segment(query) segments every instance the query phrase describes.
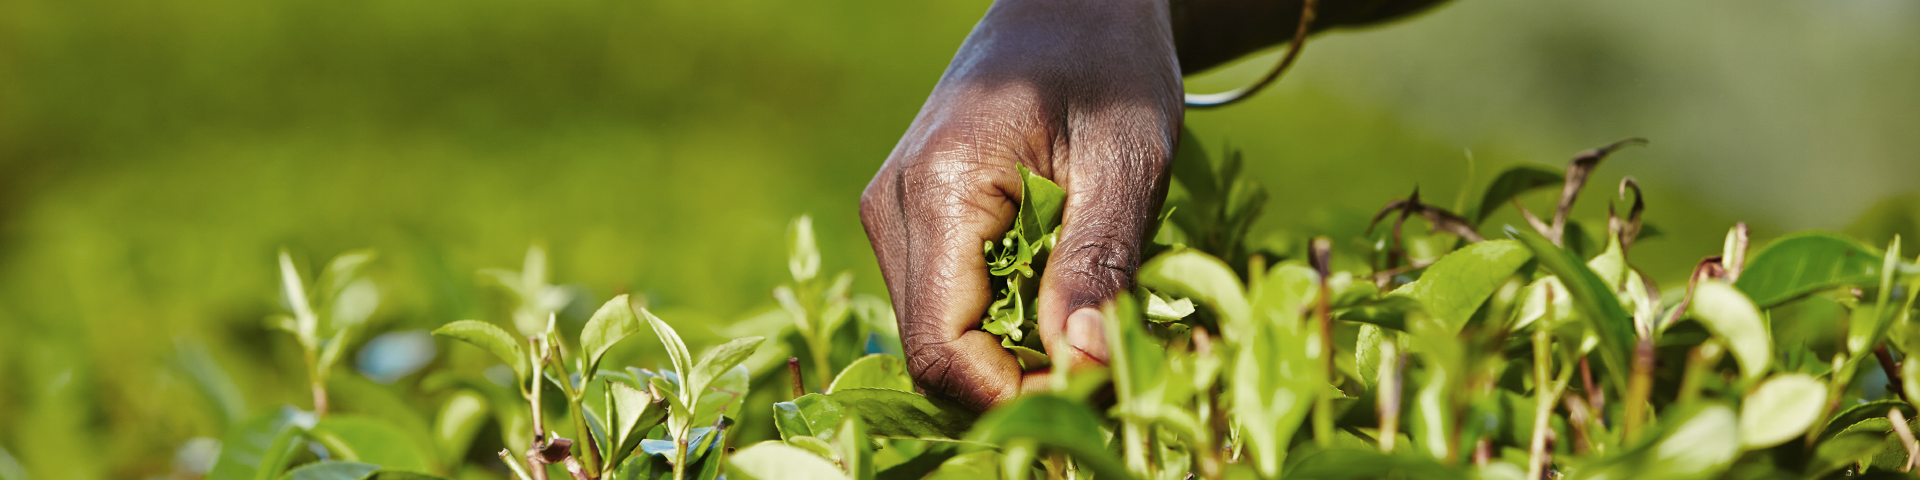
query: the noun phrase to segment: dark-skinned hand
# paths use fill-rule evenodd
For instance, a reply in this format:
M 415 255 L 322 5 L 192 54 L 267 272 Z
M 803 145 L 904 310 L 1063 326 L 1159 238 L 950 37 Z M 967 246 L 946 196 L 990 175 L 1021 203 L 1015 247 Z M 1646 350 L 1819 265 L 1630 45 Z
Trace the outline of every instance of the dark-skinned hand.
M 1014 357 L 979 326 L 992 294 L 981 244 L 1001 237 L 1017 213 L 1021 165 L 1059 184 L 1067 193 L 1060 231 L 1039 286 L 1037 334 L 1058 369 L 1105 363 L 1107 351 L 1099 305 L 1129 287 L 1167 191 L 1169 161 L 1178 140 L 1183 114 L 1182 74 L 1215 65 L 1290 36 L 1298 23 L 1299 1 L 1196 0 L 1169 5 L 1166 0 L 998 0 L 970 33 L 931 95 L 861 197 L 861 215 L 896 309 L 910 374 L 923 390 L 980 410 L 1046 384 L 1040 373 L 1023 375 Z M 1320 0 L 1322 25 L 1356 24 L 1405 13 L 1434 0 Z

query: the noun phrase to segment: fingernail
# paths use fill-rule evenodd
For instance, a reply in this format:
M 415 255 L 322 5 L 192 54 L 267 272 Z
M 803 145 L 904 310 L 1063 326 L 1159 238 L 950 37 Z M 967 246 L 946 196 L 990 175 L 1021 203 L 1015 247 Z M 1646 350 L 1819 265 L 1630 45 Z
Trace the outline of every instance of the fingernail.
M 1072 313 L 1066 321 L 1065 328 L 1065 335 L 1070 345 L 1104 363 L 1108 360 L 1107 340 L 1104 333 L 1104 321 L 1103 316 L 1096 308 L 1084 307 Z

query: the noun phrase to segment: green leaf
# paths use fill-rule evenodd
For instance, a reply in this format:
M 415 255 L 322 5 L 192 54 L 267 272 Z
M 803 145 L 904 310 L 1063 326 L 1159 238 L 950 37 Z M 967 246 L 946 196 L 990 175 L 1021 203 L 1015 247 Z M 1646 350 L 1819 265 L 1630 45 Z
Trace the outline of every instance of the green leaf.
M 344 414 L 333 414 L 322 418 L 310 431 L 310 435 L 332 452 L 334 457 L 342 460 L 363 462 L 394 468 L 414 470 L 425 470 L 429 468 L 429 456 L 401 430 L 386 421 L 364 416 Z
M 627 295 L 617 295 L 607 302 L 592 315 L 584 327 L 580 336 L 581 347 L 585 356 L 587 367 L 583 370 L 590 376 L 591 372 L 595 372 L 603 355 L 616 344 L 628 336 L 639 331 L 640 325 Z
M 1426 307 L 1426 311 L 1457 333 L 1478 308 L 1520 268 L 1533 258 L 1533 253 L 1519 242 L 1511 240 L 1492 240 L 1473 244 L 1448 254 L 1426 269 L 1420 279 L 1395 290 L 1395 294 L 1403 294 L 1420 301 Z
M 401 470 L 393 470 L 383 469 L 363 478 L 363 480 L 449 480 L 445 478 L 424 473 Z
M 1804 478 L 1820 478 L 1829 473 L 1872 458 L 1888 446 L 1887 435 L 1861 432 L 1856 432 L 1836 436 L 1817 445 L 1812 460 L 1807 463 L 1807 469 Z
M 1286 479 L 1319 480 L 1365 480 L 1380 479 L 1463 480 L 1470 478 L 1464 471 L 1447 468 L 1429 458 L 1423 458 L 1417 455 L 1400 455 L 1384 454 L 1377 451 L 1351 448 L 1329 448 L 1331 449 L 1303 451 L 1297 462 L 1290 466 Z
M 646 309 L 642 308 L 640 312 L 661 340 L 669 356 L 675 371 L 683 376 L 692 371 L 691 354 L 682 339 L 673 328 Z M 692 403 L 690 398 L 684 389 L 680 395 L 682 403 Z
M 1748 295 L 1760 308 L 1769 308 L 1812 292 L 1843 285 L 1868 285 L 1880 278 L 1881 260 L 1869 250 L 1851 239 L 1831 232 L 1811 231 L 1786 235 L 1751 257 L 1735 285 Z
M 688 388 L 693 391 L 696 399 L 718 378 L 750 357 L 764 341 L 764 337 L 754 336 L 731 340 L 721 345 L 709 349 L 703 353 L 691 371 L 685 373 Z
M 1734 287 L 1718 280 L 1707 280 L 1699 283 L 1696 287 L 1690 307 L 1695 317 L 1728 344 L 1745 378 L 1751 379 L 1760 377 L 1768 371 L 1772 357 L 1772 340 L 1761 313 L 1747 297 Z
M 883 354 L 871 354 L 854 361 L 838 374 L 827 389 L 827 394 L 837 390 L 855 388 L 878 388 L 910 392 L 914 390 L 912 382 L 906 370 L 904 361 L 899 357 Z
M 301 344 L 310 351 L 318 346 L 318 318 L 310 304 L 303 282 L 288 253 L 283 249 L 279 254 L 283 298 L 287 301 L 295 320 L 295 333 Z
M 204 344 L 184 338 L 178 338 L 175 342 L 175 353 L 170 359 L 170 365 L 187 378 L 189 384 L 204 397 L 217 413 L 218 427 L 223 430 L 244 421 L 247 409 L 243 393 L 228 373 L 214 358 Z
M 922 480 L 996 480 L 1000 478 L 999 458 L 997 453 L 990 450 L 983 450 L 954 456 L 943 461 L 933 472 L 926 476 Z
M 1727 406 L 1715 404 L 1701 409 L 1690 416 L 1656 445 L 1654 451 L 1655 458 L 1651 470 L 1679 475 L 1698 475 L 1718 471 L 1731 464 L 1740 451 L 1740 445 L 1729 432 L 1735 431 L 1738 421 L 1732 409 Z
M 1893 305 L 1893 293 L 1900 266 L 1901 240 L 1900 236 L 1895 236 L 1887 248 L 1882 264 L 1880 281 L 1874 309 L 1867 315 L 1853 315 L 1848 330 L 1847 346 L 1854 357 L 1864 357 L 1883 338 L 1899 312 L 1905 309 Z
M 1066 194 L 1057 184 L 1028 170 L 1023 164 L 1016 167 L 1022 178 L 1022 197 L 1020 201 L 1019 224 L 1023 236 L 1030 240 L 1036 240 L 1052 231 L 1058 226 L 1063 208 Z
M 321 461 L 301 466 L 294 469 L 281 476 L 281 480 L 360 480 L 379 470 L 382 466 L 365 463 L 346 461 Z
M 836 391 L 827 395 L 843 407 L 844 411 L 853 413 L 867 423 L 869 435 L 881 438 L 889 438 L 951 441 L 962 438 L 975 422 L 977 414 L 957 404 L 912 393 L 886 389 L 856 388 Z
M 645 436 L 646 432 L 664 421 L 670 407 L 662 399 L 654 397 L 650 392 L 637 389 L 623 382 L 607 381 L 606 386 L 608 395 L 612 401 L 613 431 L 609 433 L 614 443 L 613 450 L 607 454 L 611 464 L 616 464 L 629 455 Z
M 1335 319 L 1368 324 L 1382 328 L 1397 330 L 1405 330 L 1406 317 L 1410 312 L 1423 312 L 1423 307 L 1419 301 L 1405 295 L 1388 295 L 1375 299 L 1368 299 L 1356 302 L 1350 306 L 1336 309 L 1332 312 Z
M 1773 376 L 1745 397 L 1741 410 L 1738 433 L 1741 445 L 1747 449 L 1767 448 L 1787 441 L 1805 432 L 1817 420 L 1827 400 L 1827 387 L 1810 375 L 1793 373 Z
M 489 402 L 485 396 L 470 390 L 462 389 L 447 398 L 438 411 L 434 421 L 433 432 L 436 448 L 445 464 L 457 464 L 466 454 L 479 430 L 490 420 Z
M 848 478 L 843 471 L 831 462 L 805 450 L 776 441 L 766 441 L 742 449 L 727 457 L 729 478 L 739 478 L 747 480 L 842 480 Z
M 1251 307 L 1246 297 L 1244 288 L 1232 269 L 1215 257 L 1194 249 L 1176 249 L 1153 258 L 1140 267 L 1138 274 L 1140 285 L 1177 297 L 1187 297 L 1209 306 L 1222 316 L 1223 333 L 1231 340 L 1251 334 Z
M 708 383 L 706 388 L 697 397 L 693 411 L 694 415 L 693 424 L 710 425 L 718 421 L 721 415 L 731 415 L 737 420 L 748 391 L 750 373 L 742 366 L 736 366 Z
M 1573 300 L 1577 308 L 1598 338 L 1601 357 L 1609 373 L 1608 377 L 1619 391 L 1627 391 L 1627 377 L 1632 370 L 1630 360 L 1637 341 L 1632 318 L 1623 308 L 1618 299 L 1599 277 L 1573 254 L 1557 247 L 1538 233 L 1509 228 L 1508 232 L 1532 250 L 1542 266 L 1559 278 Z
M 1490 184 L 1484 194 L 1478 207 L 1469 214 L 1476 225 L 1483 222 L 1503 205 L 1509 203 L 1511 199 L 1526 192 L 1541 188 L 1561 185 L 1564 181 L 1564 173 L 1556 169 L 1537 165 L 1518 165 L 1503 172 Z
M 801 215 L 790 223 L 787 234 L 788 258 L 788 265 L 791 276 L 797 282 L 805 282 L 817 276 L 821 260 L 812 226 L 811 215 Z
M 1105 448 L 1105 435 L 1101 432 L 1102 418 L 1085 405 L 1052 394 L 1035 394 L 1022 397 L 988 412 L 967 435 L 967 440 L 992 445 L 1002 445 L 1019 440 L 1031 441 L 1040 446 L 1059 449 L 1079 461 L 1081 466 L 1091 470 L 1101 479 L 1123 479 L 1134 478 L 1117 458 Z
M 209 480 L 263 480 L 274 479 L 286 468 L 291 456 L 303 442 L 295 441 L 305 430 L 299 426 L 299 418 L 308 414 L 294 410 L 289 407 L 256 417 L 229 430 L 222 439 L 220 452 L 214 465 L 206 477 Z
M 490 352 L 513 369 L 517 379 L 524 385 L 530 375 L 530 361 L 521 348 L 521 342 L 513 335 L 501 328 L 485 322 L 474 320 L 461 320 L 441 326 L 433 331 L 433 335 L 451 338 L 469 343 Z
M 779 402 L 774 404 L 775 424 L 783 440 L 802 436 L 815 437 L 825 440 L 833 439 L 837 428 L 846 417 L 845 407 L 831 397 L 820 394 L 806 394 L 790 402 Z
M 1898 408 L 1909 418 L 1913 418 L 1915 408 L 1904 401 L 1896 400 L 1880 400 L 1851 406 L 1832 416 L 1823 430 L 1819 438 L 1823 441 L 1840 433 L 1845 429 L 1865 421 L 1877 419 L 1885 419 L 1893 408 Z
M 845 418 L 834 437 L 834 447 L 838 452 L 847 475 L 854 480 L 873 480 L 875 473 L 872 450 L 868 447 L 874 443 L 867 434 L 863 423 L 857 418 Z

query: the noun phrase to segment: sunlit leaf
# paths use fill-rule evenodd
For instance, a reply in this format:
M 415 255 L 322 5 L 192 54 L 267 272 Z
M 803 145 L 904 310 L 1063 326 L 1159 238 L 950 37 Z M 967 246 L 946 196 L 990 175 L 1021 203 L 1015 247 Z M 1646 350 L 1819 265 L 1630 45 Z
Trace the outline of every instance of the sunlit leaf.
M 997 453 L 989 450 L 984 450 L 951 457 L 942 462 L 932 473 L 926 476 L 923 480 L 996 480 L 1000 478 L 999 459 Z
M 691 370 L 685 373 L 688 388 L 700 392 L 710 387 L 713 381 L 751 356 L 764 341 L 764 337 L 755 336 L 735 339 L 705 351 Z
M 1697 475 L 1716 471 L 1729 465 L 1739 453 L 1741 445 L 1731 433 L 1736 430 L 1738 421 L 1732 409 L 1723 405 L 1709 405 L 1692 414 L 1683 421 L 1655 445 L 1653 471 L 1682 476 Z
M 669 356 L 675 371 L 684 374 L 693 370 L 691 354 L 682 339 L 672 327 L 642 307 L 640 312 L 662 342 Z M 681 396 L 683 403 L 691 399 L 683 392 Z
M 1511 240 L 1496 240 L 1476 243 L 1452 252 L 1427 268 L 1420 279 L 1399 288 L 1394 293 L 1408 296 L 1421 302 L 1429 314 L 1457 332 L 1481 305 L 1520 268 L 1533 258 L 1533 253 L 1519 242 Z
M 973 425 L 978 415 L 958 404 L 911 393 L 886 389 L 859 388 L 835 391 L 828 396 L 842 406 L 845 412 L 851 412 L 868 424 L 868 434 L 875 437 L 950 441 L 960 439 Z
M 626 295 L 618 295 L 601 306 L 590 318 L 580 334 L 580 341 L 586 363 L 585 371 L 589 373 L 596 371 L 601 357 L 616 344 L 630 335 L 640 330 L 640 324 Z
M 811 215 L 801 215 L 790 223 L 787 234 L 788 265 L 791 276 L 797 282 L 805 282 L 817 276 L 821 260 L 812 226 Z
M 1882 434 L 1855 432 L 1835 436 L 1819 443 L 1815 450 L 1813 459 L 1807 463 L 1806 478 L 1818 478 L 1826 474 L 1872 458 L 1888 446 L 1887 436 Z
M 837 432 L 837 428 L 847 415 L 845 408 L 839 402 L 828 396 L 820 394 L 807 394 L 789 402 L 779 402 L 774 404 L 774 421 L 782 439 L 790 439 L 803 436 L 820 438 L 824 440 L 831 440 Z
M 1040 446 L 1059 449 L 1076 459 L 1082 467 L 1091 470 L 1101 479 L 1124 479 L 1133 477 L 1119 460 L 1105 448 L 1105 437 L 1101 432 L 1102 421 L 1099 415 L 1083 404 L 1050 394 L 1037 394 L 1021 397 L 1005 405 L 999 406 L 983 417 L 967 435 L 967 440 L 992 445 L 1001 445 L 1018 440 L 1031 441 Z
M 914 392 L 913 384 L 906 370 L 905 363 L 900 357 L 882 354 L 872 354 L 861 358 L 844 368 L 833 380 L 827 390 L 827 394 L 841 389 L 862 388 L 875 388 L 890 389 L 905 392 Z
M 1750 258 L 1735 285 L 1748 295 L 1760 308 L 1768 308 L 1812 292 L 1843 285 L 1868 285 L 1880 279 L 1881 259 L 1867 248 L 1844 236 L 1828 232 L 1809 231 L 1791 234 L 1781 238 Z
M 486 397 L 478 393 L 464 389 L 446 398 L 435 417 L 433 429 L 434 440 L 439 454 L 445 463 L 455 463 L 464 457 L 475 436 L 490 418 L 489 403 Z
M 433 331 L 434 335 L 460 340 L 479 347 L 493 354 L 513 370 L 517 378 L 524 382 L 530 375 L 530 361 L 521 348 L 521 342 L 513 335 L 501 328 L 485 322 L 474 320 L 461 320 L 441 326 Z
M 1020 200 L 1019 223 L 1023 236 L 1029 239 L 1035 239 L 1052 232 L 1059 223 L 1066 196 L 1065 191 L 1053 182 L 1030 171 L 1023 164 L 1018 167 L 1022 180 L 1022 196 Z
M 1738 434 L 1742 447 L 1748 449 L 1766 448 L 1785 442 L 1805 432 L 1817 419 L 1827 400 L 1827 386 L 1810 375 L 1794 373 L 1772 377 L 1746 396 L 1741 409 Z
M 753 480 L 843 480 L 848 478 L 843 471 L 831 462 L 805 450 L 776 441 L 766 441 L 744 448 L 727 457 L 729 477 Z
M 1761 312 L 1738 290 L 1732 286 L 1716 280 L 1707 280 L 1699 283 L 1696 287 L 1690 307 L 1695 317 L 1728 344 L 1745 377 L 1750 379 L 1762 376 L 1768 371 L 1772 357 L 1772 341 Z
M 1171 251 L 1149 260 L 1139 268 L 1139 282 L 1144 286 L 1173 296 L 1191 298 L 1214 309 L 1224 317 L 1223 326 L 1227 331 L 1244 330 L 1244 327 L 1230 327 L 1249 321 L 1250 307 L 1241 282 L 1232 269 L 1218 259 L 1197 250 L 1186 249 Z
M 1599 341 L 1599 351 L 1609 373 L 1608 377 L 1621 392 L 1626 390 L 1628 372 L 1632 371 L 1630 359 L 1637 341 L 1632 318 L 1622 307 L 1618 299 L 1600 278 L 1573 254 L 1554 245 L 1538 233 L 1509 229 L 1509 233 L 1531 249 L 1542 266 L 1559 278 L 1571 297 L 1582 318 L 1586 320 Z

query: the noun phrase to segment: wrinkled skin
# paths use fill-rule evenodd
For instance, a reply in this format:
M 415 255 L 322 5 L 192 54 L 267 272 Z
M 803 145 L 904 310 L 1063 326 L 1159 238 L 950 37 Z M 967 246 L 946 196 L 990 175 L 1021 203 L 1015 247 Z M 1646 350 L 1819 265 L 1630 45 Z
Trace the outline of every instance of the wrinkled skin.
M 1300 3 L 1292 1 L 1198 0 L 1171 5 L 1162 0 L 998 0 L 966 39 L 930 97 L 861 197 L 861 215 L 897 311 L 910 373 L 920 388 L 980 410 L 1045 385 L 1043 373 L 1025 375 L 994 335 L 978 329 L 986 307 L 993 299 L 981 244 L 1000 237 L 1015 217 L 1021 189 L 1017 164 L 1059 183 L 1068 192 L 1060 231 L 1039 286 L 1037 334 L 1059 369 L 1104 363 L 1108 354 L 1098 306 L 1130 286 L 1143 243 L 1150 236 L 1167 190 L 1170 156 L 1174 153 L 1183 117 L 1181 76 L 1286 39 L 1297 25 Z M 1370 21 L 1406 13 L 1434 0 L 1320 0 L 1327 26 Z

